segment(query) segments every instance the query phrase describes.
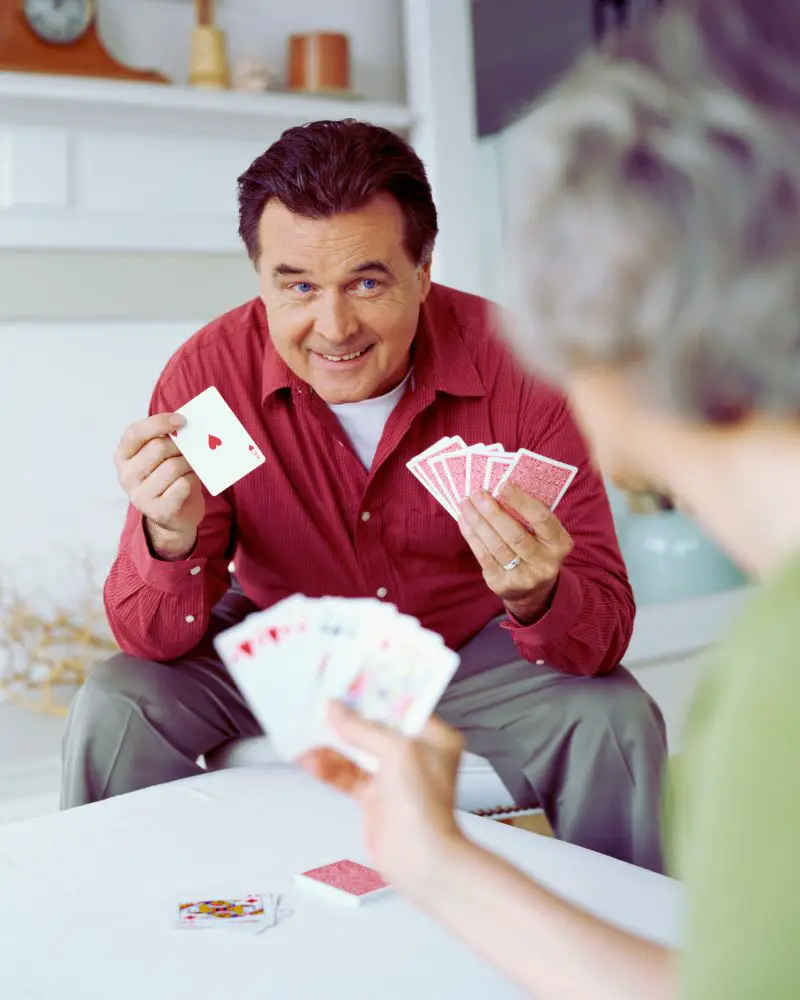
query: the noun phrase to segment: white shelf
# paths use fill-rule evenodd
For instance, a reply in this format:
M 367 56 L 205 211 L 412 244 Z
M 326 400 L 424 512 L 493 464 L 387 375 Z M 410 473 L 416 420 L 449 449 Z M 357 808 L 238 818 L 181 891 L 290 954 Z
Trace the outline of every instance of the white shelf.
M 258 94 L 211 91 L 176 85 L 0 71 L 0 249 L 242 254 L 237 234 L 236 177 L 287 128 L 314 120 L 353 117 L 405 134 L 424 162 L 436 202 L 440 227 L 433 267 L 434 280 L 476 294 L 486 294 L 479 208 L 482 188 L 477 175 L 473 106 L 474 80 L 470 0 L 384 0 L 375 16 L 391 17 L 391 45 L 401 28 L 406 96 L 401 103 L 273 92 Z M 119 32 L 130 34 L 130 65 L 150 64 L 147 45 L 134 56 L 135 43 L 147 39 L 146 24 L 118 21 Z M 381 48 L 390 42 L 386 33 L 355 32 L 380 79 Z M 265 24 L 272 18 L 253 2 L 250 7 Z M 401 93 L 399 79 L 376 93 Z
M 194 121 L 202 118 L 211 131 L 217 125 L 221 134 L 228 132 L 233 121 L 256 127 L 266 120 L 287 125 L 315 120 L 354 117 L 393 129 L 406 130 L 414 125 L 414 116 L 409 108 L 401 104 L 335 97 L 277 92 L 253 94 L 230 91 L 215 91 L 178 85 L 28 73 L 0 72 L 0 108 L 7 111 L 39 109 L 52 112 L 70 111 L 83 114 L 110 111 L 116 116 L 147 116 L 150 121 L 173 120 L 177 117 Z
M 411 131 L 414 115 L 401 104 L 273 92 L 251 94 L 148 83 L 22 73 L 0 72 L 0 247 L 11 249 L 80 249 L 93 250 L 243 253 L 237 233 L 236 176 L 288 127 L 315 120 L 354 117 L 400 131 Z
M 632 639 L 624 661 L 626 665 L 635 667 L 660 659 L 690 655 L 713 644 L 722 636 L 730 621 L 752 593 L 752 588 L 743 588 L 707 595 L 669 604 L 644 606 L 637 610 Z

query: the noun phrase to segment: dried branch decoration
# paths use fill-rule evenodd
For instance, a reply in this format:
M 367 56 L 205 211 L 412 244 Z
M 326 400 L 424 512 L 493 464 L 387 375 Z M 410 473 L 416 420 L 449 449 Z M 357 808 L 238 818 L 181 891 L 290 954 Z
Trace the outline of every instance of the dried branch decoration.
M 67 709 L 58 703 L 55 696 L 59 688 L 81 686 L 91 668 L 114 653 L 118 648 L 109 634 L 90 559 L 86 556 L 81 562 L 86 584 L 78 607 L 70 611 L 59 609 L 49 616 L 40 613 L 11 586 L 0 581 L 0 698 L 4 694 L 30 708 L 50 714 L 64 716 Z

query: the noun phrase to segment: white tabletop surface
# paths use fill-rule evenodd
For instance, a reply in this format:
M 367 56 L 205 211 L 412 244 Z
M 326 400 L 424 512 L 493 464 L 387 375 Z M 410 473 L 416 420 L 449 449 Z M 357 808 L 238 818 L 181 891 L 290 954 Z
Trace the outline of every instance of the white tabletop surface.
M 396 894 L 358 908 L 342 907 L 292 886 L 293 873 L 343 858 L 364 861 L 358 813 L 349 801 L 293 768 L 280 767 L 229 769 L 71 811 L 0 828 L 0 995 L 9 1000 L 167 1000 L 180 997 L 249 997 L 282 1000 L 401 1000 L 519 999 L 521 992 Z M 536 876 L 552 889 L 627 928 L 668 944 L 676 942 L 681 894 L 676 882 L 595 854 L 487 820 L 463 816 L 468 834 Z M 179 900 L 242 895 L 255 892 L 284 894 L 293 915 L 260 935 L 230 930 L 178 930 L 171 921 Z

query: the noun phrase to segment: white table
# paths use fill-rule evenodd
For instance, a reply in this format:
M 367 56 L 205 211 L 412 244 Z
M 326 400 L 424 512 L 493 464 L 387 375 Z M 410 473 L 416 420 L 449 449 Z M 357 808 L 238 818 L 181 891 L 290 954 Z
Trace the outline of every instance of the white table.
M 358 812 L 348 800 L 291 767 L 233 769 L 151 789 L 61 814 L 0 828 L 0 995 L 15 1000 L 127 1000 L 243 996 L 281 1000 L 376 1000 L 451 1000 L 519 998 L 522 994 L 447 933 L 396 895 L 353 910 L 304 893 L 292 885 L 292 873 L 343 858 L 363 860 Z M 520 865 L 556 891 L 591 910 L 653 939 L 672 944 L 677 938 L 680 891 L 675 882 L 592 853 L 472 816 L 462 817 L 468 834 Z M 260 935 L 226 930 L 182 931 L 173 928 L 170 919 L 178 900 L 239 895 L 252 892 L 282 892 L 294 915 Z

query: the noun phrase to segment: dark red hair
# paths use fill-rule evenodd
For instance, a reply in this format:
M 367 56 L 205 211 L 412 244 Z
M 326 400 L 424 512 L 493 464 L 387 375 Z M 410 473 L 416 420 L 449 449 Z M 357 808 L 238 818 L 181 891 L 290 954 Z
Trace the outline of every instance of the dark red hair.
M 397 201 L 405 217 L 405 247 L 416 264 L 429 262 L 438 229 L 436 210 L 423 164 L 411 146 L 396 134 L 384 128 L 351 119 L 314 122 L 284 131 L 280 138 L 254 161 L 238 179 L 239 231 L 250 258 L 255 262 L 260 254 L 258 228 L 266 203 L 276 197 L 293 213 L 309 218 L 323 218 L 361 208 L 380 193 L 389 194 Z

